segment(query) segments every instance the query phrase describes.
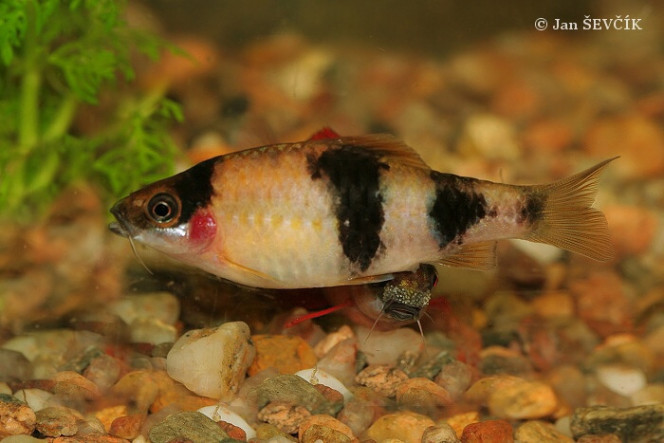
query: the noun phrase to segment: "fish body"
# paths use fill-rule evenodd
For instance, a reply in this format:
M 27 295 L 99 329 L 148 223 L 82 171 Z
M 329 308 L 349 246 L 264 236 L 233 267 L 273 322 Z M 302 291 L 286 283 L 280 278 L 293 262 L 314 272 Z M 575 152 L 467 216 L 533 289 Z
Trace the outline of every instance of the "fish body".
M 608 162 L 551 185 L 517 186 L 441 173 L 430 169 L 412 149 L 390 136 L 314 138 L 305 142 L 264 146 L 207 160 L 179 174 L 144 187 L 116 203 L 111 211 L 117 220 L 112 229 L 182 261 L 239 284 L 257 287 L 280 288 L 323 287 L 374 282 L 390 279 L 393 273 L 416 270 L 421 263 L 436 263 L 487 269 L 495 263 L 494 241 L 505 238 L 519 238 L 551 244 L 604 261 L 612 256 L 606 223 L 602 213 L 592 208 L 599 173 Z

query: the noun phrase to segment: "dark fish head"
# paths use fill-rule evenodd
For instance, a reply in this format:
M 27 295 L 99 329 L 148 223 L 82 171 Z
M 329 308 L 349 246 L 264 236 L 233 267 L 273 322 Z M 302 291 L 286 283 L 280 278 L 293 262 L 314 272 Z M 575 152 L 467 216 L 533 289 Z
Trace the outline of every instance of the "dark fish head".
M 436 270 L 434 266 L 423 264 L 415 272 L 402 272 L 394 274 L 394 279 L 379 284 L 371 285 L 371 291 L 358 291 L 354 300 L 357 307 L 363 314 L 375 320 L 379 318 L 382 323 L 390 323 L 394 326 L 415 322 L 419 320 L 430 302 L 433 288 L 437 280 Z
M 216 233 L 216 225 L 211 205 L 213 190 L 210 180 L 214 163 L 209 161 L 197 165 L 187 171 L 149 185 L 118 201 L 110 210 L 117 221 L 109 224 L 109 229 L 116 234 L 133 239 L 177 258 L 182 258 L 200 251 L 210 245 Z

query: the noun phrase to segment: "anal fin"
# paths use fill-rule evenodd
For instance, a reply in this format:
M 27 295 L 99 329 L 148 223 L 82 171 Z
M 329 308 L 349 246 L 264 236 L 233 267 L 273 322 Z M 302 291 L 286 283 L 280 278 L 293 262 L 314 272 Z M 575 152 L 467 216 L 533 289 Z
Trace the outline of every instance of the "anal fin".
M 496 264 L 496 241 L 487 241 L 483 242 L 471 243 L 462 245 L 460 249 L 453 254 L 438 261 L 439 264 L 447 266 L 481 270 L 489 270 L 495 268 Z
M 350 285 L 371 284 L 380 283 L 394 279 L 394 275 L 390 273 L 388 274 L 384 274 L 369 276 L 359 277 L 350 279 L 344 283 Z

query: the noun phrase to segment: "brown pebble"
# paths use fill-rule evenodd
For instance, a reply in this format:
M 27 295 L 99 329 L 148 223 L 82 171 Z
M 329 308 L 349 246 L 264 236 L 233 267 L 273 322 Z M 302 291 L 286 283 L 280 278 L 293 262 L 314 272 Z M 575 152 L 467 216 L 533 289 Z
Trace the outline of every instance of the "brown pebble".
M 140 433 L 141 428 L 146 419 L 146 414 L 130 414 L 132 415 L 121 416 L 114 419 L 111 424 L 108 433 L 114 436 L 131 440 L 137 437 Z
M 52 379 L 55 383 L 52 392 L 62 398 L 76 402 L 82 400 L 92 400 L 99 397 L 101 393 L 98 387 L 91 381 L 87 379 L 82 375 L 72 371 L 63 371 L 55 374 Z
M 78 431 L 77 421 L 84 418 L 79 412 L 65 407 L 53 406 L 55 407 L 47 407 L 36 412 L 36 429 L 42 434 L 47 437 L 70 436 L 75 435 Z
M 13 435 L 31 434 L 35 430 L 36 418 L 35 412 L 26 404 L 9 396 L 3 396 L 0 400 L 0 437 L 5 437 Z
M 304 340 L 300 337 L 296 336 L 274 335 L 253 335 L 252 340 L 256 349 L 256 355 L 248 371 L 249 375 L 253 375 L 265 369 L 272 367 L 276 369 L 283 374 L 293 374 L 300 370 L 310 368 L 316 365 L 317 359 L 311 346 Z
M 550 423 L 537 420 L 532 420 L 524 423 L 518 427 L 514 435 L 516 440 L 520 443 L 554 443 L 558 442 L 563 443 L 574 443 L 573 439 L 557 430 L 555 426 Z
M 512 419 L 530 419 L 546 417 L 552 414 L 556 411 L 558 404 L 557 398 L 552 388 L 548 385 L 542 382 L 521 380 L 521 382 L 494 392 L 490 395 L 488 405 L 491 412 L 496 417 Z
M 58 437 L 54 439 L 52 443 L 128 443 L 129 440 L 122 438 L 105 435 L 85 435 L 83 436 L 74 436 Z
M 399 404 L 406 405 L 416 406 L 427 409 L 449 405 L 453 403 L 454 401 L 450 394 L 442 387 L 427 378 L 419 377 L 405 380 L 396 387 L 396 399 Z
M 216 422 L 219 426 L 230 438 L 242 441 L 246 441 L 246 432 L 240 427 L 236 426 L 231 423 L 221 420 Z
M 420 443 L 423 435 L 426 429 L 435 425 L 432 419 L 423 415 L 408 411 L 403 411 L 385 415 L 376 420 L 367 431 L 365 435 L 374 440 L 380 442 L 390 438 L 396 438 L 407 443 Z
M 442 423 L 435 426 L 430 427 L 426 429 L 422 436 L 421 443 L 457 443 L 460 441 L 454 429 L 450 425 L 446 423 Z
M 399 369 L 386 365 L 370 365 L 355 376 L 355 381 L 359 384 L 366 386 L 387 397 L 394 397 L 398 386 L 408 378 L 407 374 Z
M 617 155 L 621 156 L 620 161 L 611 167 L 627 178 L 640 179 L 661 175 L 664 170 L 664 134 L 661 127 L 653 121 L 645 117 L 635 114 L 627 114 L 622 116 L 612 116 L 597 120 L 589 129 L 582 144 L 590 154 L 599 158 L 607 158 Z
M 357 440 L 353 434 L 352 430 L 346 425 L 340 421 L 328 415 L 319 414 L 308 417 L 301 422 L 298 432 L 299 441 L 312 443 L 319 439 L 326 442 L 338 441 L 339 442 L 345 441 L 349 442 Z M 311 429 L 317 427 L 320 429 Z
M 95 412 L 94 415 L 103 425 L 106 432 L 110 432 L 109 431 L 113 422 L 119 417 L 127 416 L 128 406 L 124 404 L 120 404 L 103 408 Z
M 119 380 L 110 390 L 110 394 L 132 405 L 132 413 L 140 413 L 147 412 L 150 406 L 154 401 L 159 391 L 159 387 L 155 379 L 155 372 L 147 370 L 136 370 L 128 373 Z
M 470 411 L 453 415 L 449 417 L 444 421 L 453 428 L 458 438 L 460 438 L 464 430 L 469 424 L 476 423 L 480 421 L 480 417 L 478 411 Z
M 149 408 L 150 413 L 155 413 L 168 406 L 175 407 L 183 411 L 195 411 L 203 407 L 208 406 L 215 405 L 218 400 L 199 396 L 193 393 L 180 383 L 170 378 L 166 372 L 162 371 L 154 371 L 152 375 L 155 382 L 158 388 L 157 394 Z
M 83 373 L 84 377 L 93 382 L 100 390 L 105 391 L 118 381 L 121 371 L 121 366 L 118 360 L 106 354 L 103 354 L 98 357 L 94 358 L 86 368 Z
M 282 431 L 288 434 L 295 434 L 303 421 L 312 414 L 304 407 L 287 403 L 277 402 L 269 403 L 258 412 L 258 419 L 274 425 Z
M 647 208 L 638 206 L 620 205 L 608 205 L 602 208 L 607 220 L 611 236 L 612 243 L 616 252 L 619 257 L 623 257 L 629 255 L 638 255 L 643 254 L 651 248 L 653 240 L 657 232 L 661 227 L 657 215 L 652 211 Z
M 596 435 L 590 434 L 582 436 L 575 441 L 578 443 L 621 443 L 624 441 L 618 435 L 614 434 L 608 434 Z
M 508 443 L 514 441 L 512 427 L 509 422 L 502 420 L 488 420 L 470 424 L 464 428 L 460 441 L 464 443 Z
M 345 340 L 356 337 L 351 328 L 347 325 L 343 325 L 336 331 L 326 335 L 326 337 L 317 343 L 313 348 L 316 356 L 319 358 L 323 358 L 327 353 L 339 343 Z
M 580 318 L 591 328 L 603 337 L 620 332 L 630 331 L 632 327 L 631 312 L 631 305 L 623 289 L 622 279 L 614 273 L 606 272 L 595 272 L 585 279 L 574 280 L 569 286 L 577 302 L 577 308 Z

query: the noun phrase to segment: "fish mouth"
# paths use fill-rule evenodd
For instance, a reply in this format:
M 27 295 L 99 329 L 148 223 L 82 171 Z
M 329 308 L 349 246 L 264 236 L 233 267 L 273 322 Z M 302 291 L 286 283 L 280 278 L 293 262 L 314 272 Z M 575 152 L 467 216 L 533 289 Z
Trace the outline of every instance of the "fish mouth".
M 131 236 L 131 232 L 129 227 L 124 219 L 121 209 L 119 208 L 119 204 L 116 203 L 110 210 L 111 214 L 115 217 L 117 221 L 109 223 L 108 227 L 110 231 L 117 235 L 127 238 Z
M 421 312 L 421 308 L 415 306 L 409 305 L 399 302 L 394 301 L 385 306 L 384 313 L 389 317 L 395 320 L 402 321 L 411 321 L 419 319 Z

